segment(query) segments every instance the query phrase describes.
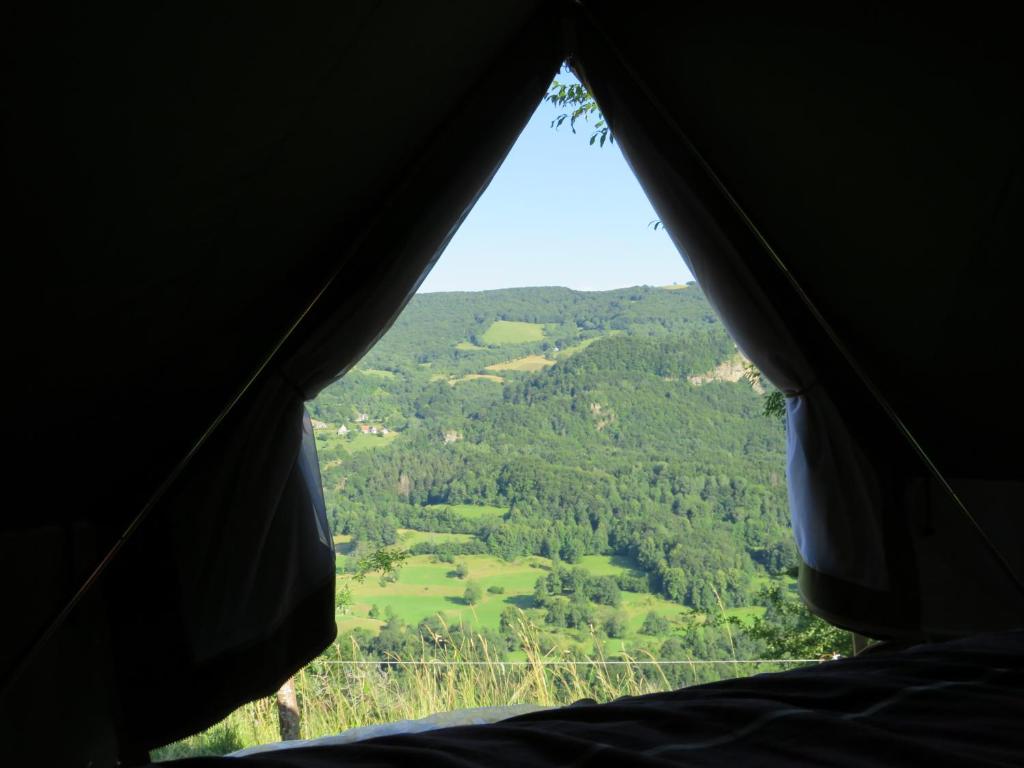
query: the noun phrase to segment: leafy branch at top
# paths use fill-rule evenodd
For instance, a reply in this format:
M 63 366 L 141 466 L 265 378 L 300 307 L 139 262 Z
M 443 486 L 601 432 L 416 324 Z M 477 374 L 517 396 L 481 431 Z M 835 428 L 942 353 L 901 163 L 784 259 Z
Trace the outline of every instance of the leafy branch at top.
M 589 143 L 603 147 L 606 142 L 615 143 L 604 116 L 590 92 L 580 83 L 563 83 L 556 79 L 552 83 L 544 99 L 557 107 L 568 110 L 551 121 L 551 127 L 556 129 L 560 127 L 568 120 L 571 132 L 576 133 L 576 123 L 579 119 L 589 123 L 593 120 L 593 130 Z

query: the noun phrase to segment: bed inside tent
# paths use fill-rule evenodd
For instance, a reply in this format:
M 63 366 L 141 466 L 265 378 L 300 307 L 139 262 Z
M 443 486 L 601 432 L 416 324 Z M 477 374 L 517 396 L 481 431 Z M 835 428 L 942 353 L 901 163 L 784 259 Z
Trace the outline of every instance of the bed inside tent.
M 7 617 L 0 639 L 0 753 L 12 766 L 145 764 L 149 750 L 206 728 L 246 701 L 268 694 L 334 639 L 334 564 L 316 469 L 303 449 L 303 403 L 354 364 L 394 320 L 491 178 L 564 60 L 593 92 L 633 170 L 688 265 L 742 349 L 786 396 L 789 488 L 803 599 L 821 618 L 884 643 L 878 651 L 832 664 L 608 703 L 540 712 L 497 723 L 205 761 L 230 765 L 476 765 L 707 764 L 735 760 L 767 765 L 1024 763 L 1024 499 L 1018 359 L 1024 112 L 1020 34 L 1010 17 L 978 8 L 913 12 L 877 3 L 842 6 L 521 0 L 435 4 L 362 1 L 294 7 L 19 9 L 5 35 L 5 154 L 10 372 L 16 391 L 8 508 L 0 535 Z M 137 417 L 159 402 L 159 440 L 133 443 Z M 45 459 L 60 440 L 70 449 L 57 463 Z

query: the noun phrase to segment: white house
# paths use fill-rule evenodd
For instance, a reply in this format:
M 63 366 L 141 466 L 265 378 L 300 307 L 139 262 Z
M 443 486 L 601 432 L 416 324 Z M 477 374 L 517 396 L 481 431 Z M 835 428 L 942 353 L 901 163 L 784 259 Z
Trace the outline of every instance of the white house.
M 349 431 L 349 430 L 346 425 L 341 425 L 337 431 L 338 436 L 339 435 L 347 435 Z

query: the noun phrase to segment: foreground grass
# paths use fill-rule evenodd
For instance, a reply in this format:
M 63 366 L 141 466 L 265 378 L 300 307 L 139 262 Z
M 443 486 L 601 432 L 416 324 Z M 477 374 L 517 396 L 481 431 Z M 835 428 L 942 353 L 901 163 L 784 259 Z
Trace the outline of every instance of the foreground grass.
M 466 708 L 528 704 L 543 706 L 564 706 L 585 698 L 603 702 L 623 697 L 668 690 L 709 679 L 708 669 L 695 660 L 671 666 L 651 659 L 559 658 L 540 649 L 538 630 L 524 618 L 518 630 L 525 660 L 517 663 L 498 661 L 496 652 L 479 636 L 468 636 L 457 645 L 450 635 L 434 638 L 434 645 L 424 645 L 419 658 L 384 662 L 368 658 L 353 642 L 335 645 L 294 676 L 301 718 L 302 738 L 318 738 L 361 726 L 425 717 L 432 714 Z M 273 697 L 246 704 L 209 730 L 154 751 L 153 760 L 223 754 L 250 746 L 279 741 L 277 707 Z M 783 669 L 782 664 L 738 664 L 722 668 L 713 677 L 733 677 Z

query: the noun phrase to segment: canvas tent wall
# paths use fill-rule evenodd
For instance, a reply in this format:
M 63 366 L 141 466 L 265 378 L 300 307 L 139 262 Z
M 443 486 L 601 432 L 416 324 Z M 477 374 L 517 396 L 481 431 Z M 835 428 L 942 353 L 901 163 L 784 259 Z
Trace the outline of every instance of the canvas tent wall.
M 507 1 L 482 4 L 345 3 L 286 8 L 77 10 L 37 17 L 23 8 L 6 35 L 5 174 L 12 197 L 4 233 L 16 274 L 9 279 L 19 461 L 11 474 L 11 498 L 0 544 L 8 574 L 3 599 L 16 620 L 2 636 L 3 744 L 105 760 L 143 750 L 203 727 L 248 698 L 267 692 L 333 638 L 333 572 L 313 511 L 317 489 L 301 471 L 302 402 L 351 365 L 392 321 L 497 168 L 564 57 L 593 89 L 639 179 L 713 301 L 749 355 L 788 393 L 794 526 L 805 561 L 801 587 L 813 608 L 837 623 L 878 635 L 947 635 L 1021 624 L 1021 596 L 1005 567 L 1022 573 L 1021 467 L 1014 349 L 1022 206 L 1020 48 L 1006 19 L 986 14 L 917 17 L 881 4 L 822 8 Z M 126 542 L 52 634 L 53 620 L 119 541 Z M 1001 566 L 943 486 L 947 480 L 999 548 Z M 59 719 L 65 740 L 46 742 L 39 729 Z

